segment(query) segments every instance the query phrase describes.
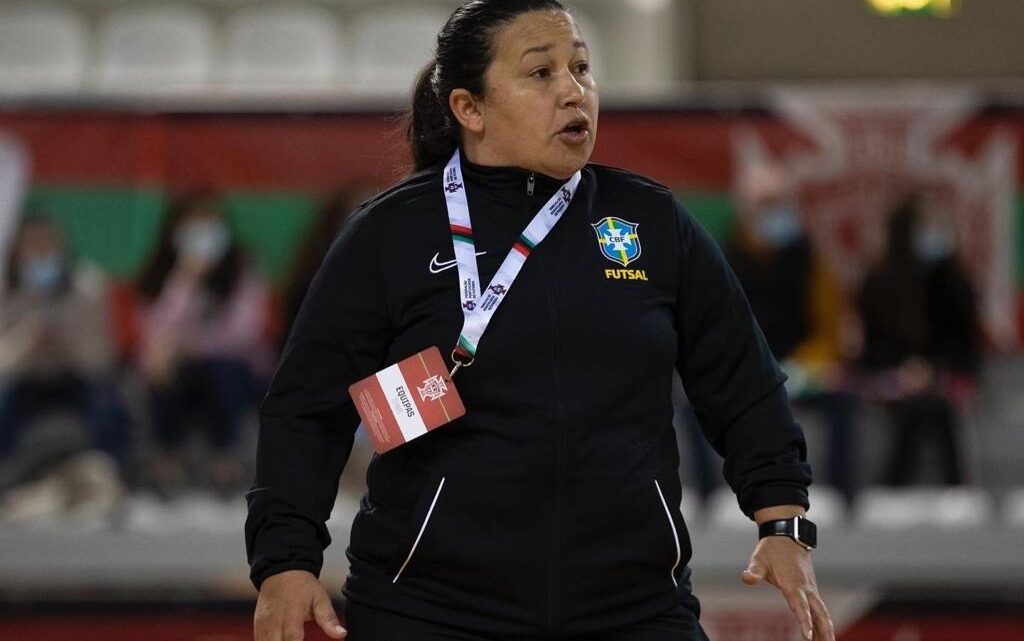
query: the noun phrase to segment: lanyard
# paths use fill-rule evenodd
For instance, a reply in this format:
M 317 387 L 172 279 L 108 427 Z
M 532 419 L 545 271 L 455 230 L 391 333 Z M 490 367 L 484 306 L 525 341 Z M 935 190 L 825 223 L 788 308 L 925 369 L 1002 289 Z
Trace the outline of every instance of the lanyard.
M 581 172 L 577 171 L 547 202 L 537 213 L 517 240 L 487 287 L 481 290 L 468 202 L 461 167 L 460 151 L 456 149 L 445 170 L 443 184 L 460 283 L 460 297 L 465 318 L 463 327 L 451 358 L 456 362 L 451 375 L 461 367 L 472 364 L 480 340 L 492 318 L 514 282 L 531 251 L 539 245 L 553 228 L 570 204 L 581 180 Z

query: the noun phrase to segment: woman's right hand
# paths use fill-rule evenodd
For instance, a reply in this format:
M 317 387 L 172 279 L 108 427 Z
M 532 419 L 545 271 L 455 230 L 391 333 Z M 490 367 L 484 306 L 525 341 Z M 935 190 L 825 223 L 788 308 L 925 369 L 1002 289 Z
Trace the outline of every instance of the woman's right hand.
M 935 381 L 935 369 L 929 362 L 920 357 L 915 356 L 907 359 L 900 365 L 897 371 L 897 380 L 901 389 L 908 395 L 918 395 L 932 388 Z
M 255 611 L 254 623 L 255 641 L 302 641 L 304 637 L 304 625 L 306 621 L 315 621 L 328 636 L 334 639 L 342 639 L 348 634 L 341 625 L 326 589 L 312 573 L 302 570 L 290 570 L 269 577 L 262 583 Z

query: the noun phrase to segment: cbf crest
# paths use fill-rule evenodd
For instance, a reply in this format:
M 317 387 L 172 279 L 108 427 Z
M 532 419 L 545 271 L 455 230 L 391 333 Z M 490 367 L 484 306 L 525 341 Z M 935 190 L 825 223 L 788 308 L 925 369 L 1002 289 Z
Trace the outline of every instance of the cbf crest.
M 625 267 L 637 259 L 641 253 L 640 241 L 637 232 L 638 225 L 616 217 L 607 217 L 592 226 L 596 233 L 600 250 L 606 258 Z

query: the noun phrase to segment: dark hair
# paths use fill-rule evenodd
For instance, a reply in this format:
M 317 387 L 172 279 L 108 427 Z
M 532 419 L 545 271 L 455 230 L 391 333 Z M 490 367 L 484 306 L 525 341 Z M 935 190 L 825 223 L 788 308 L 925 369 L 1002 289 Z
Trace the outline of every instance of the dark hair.
M 878 336 L 920 353 L 927 348 L 930 331 L 926 297 L 928 273 L 927 266 L 914 252 L 913 236 L 921 218 L 920 199 L 916 196 L 910 196 L 897 203 L 886 220 L 887 236 L 885 254 L 866 278 L 861 291 L 861 311 L 865 321 Z
M 64 241 L 64 230 L 49 213 L 37 208 L 30 208 L 24 214 L 16 230 L 7 260 L 4 286 L 8 292 L 14 292 L 20 289 L 18 257 L 17 247 L 28 230 L 34 227 L 46 227 L 53 231 L 64 243 L 61 279 L 57 291 L 62 293 L 70 289 L 71 284 L 70 265 L 73 260 L 69 249 Z
M 914 259 L 913 240 L 914 233 L 920 222 L 921 201 L 919 196 L 911 195 L 900 201 L 891 213 L 887 223 L 887 232 L 886 259 L 893 262 L 898 263 Z
M 204 205 L 220 206 L 220 194 L 211 188 L 199 188 L 187 192 L 172 200 L 164 217 L 156 248 L 138 280 L 138 290 L 144 299 L 151 301 L 159 296 L 168 277 L 178 259 L 178 252 L 173 239 L 174 233 L 179 223 Z M 224 302 L 233 292 L 240 279 L 244 262 L 244 255 L 232 238 L 229 249 L 214 268 L 209 271 L 204 280 L 205 289 L 213 295 L 217 303 Z
M 418 74 L 412 99 L 412 108 L 408 118 L 408 137 L 416 172 L 447 161 L 459 144 L 459 126 L 449 106 L 449 97 L 452 91 L 459 88 L 465 89 L 477 96 L 484 96 L 484 75 L 493 59 L 493 39 L 499 29 L 524 13 L 543 10 L 568 11 L 561 3 L 555 0 L 472 0 L 456 9 L 438 35 L 435 56 Z

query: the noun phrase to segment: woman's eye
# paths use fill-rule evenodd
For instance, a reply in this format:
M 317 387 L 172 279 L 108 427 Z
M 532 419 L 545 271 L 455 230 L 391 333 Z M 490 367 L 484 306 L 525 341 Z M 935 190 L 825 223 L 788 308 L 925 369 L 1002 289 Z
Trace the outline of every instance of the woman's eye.
M 541 68 L 534 70 L 531 74 L 531 76 L 542 78 L 546 78 L 550 76 L 550 70 L 547 68 Z
M 576 72 L 580 74 L 586 74 L 590 72 L 590 62 L 580 62 L 576 67 Z

